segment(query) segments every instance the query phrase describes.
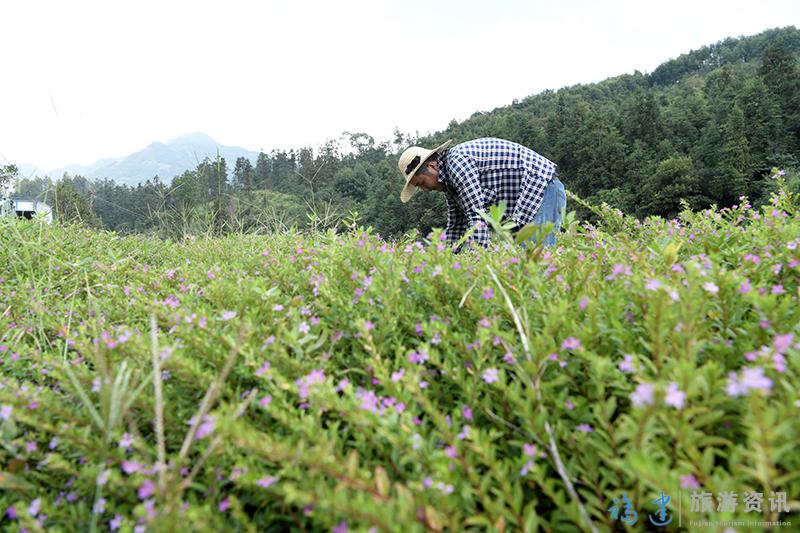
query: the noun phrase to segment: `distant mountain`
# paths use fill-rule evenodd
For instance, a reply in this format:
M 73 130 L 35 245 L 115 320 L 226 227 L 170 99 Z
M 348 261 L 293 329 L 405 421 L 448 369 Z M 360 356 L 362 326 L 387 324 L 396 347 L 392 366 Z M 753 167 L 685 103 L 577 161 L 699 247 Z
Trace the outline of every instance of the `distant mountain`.
M 243 157 L 255 163 L 258 153 L 238 147 L 221 145 L 206 134 L 197 132 L 183 135 L 166 143 L 154 142 L 145 148 L 125 157 L 102 159 L 89 166 L 71 165 L 53 170 L 47 173 L 52 179 L 59 179 L 65 172 L 71 175 L 80 175 L 93 180 L 111 179 L 118 183 L 134 186 L 156 176 L 167 183 L 174 177 L 194 168 L 207 157 L 213 159 L 218 155 L 227 161 L 228 168 L 233 168 L 238 157 Z

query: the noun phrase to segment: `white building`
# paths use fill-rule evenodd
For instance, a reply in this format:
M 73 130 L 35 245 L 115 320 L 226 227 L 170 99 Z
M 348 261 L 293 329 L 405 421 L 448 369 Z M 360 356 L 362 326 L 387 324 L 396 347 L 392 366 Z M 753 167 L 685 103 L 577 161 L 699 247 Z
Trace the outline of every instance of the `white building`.
M 53 218 L 52 209 L 49 205 L 43 202 L 21 200 L 10 198 L 0 198 L 0 216 L 16 216 L 22 218 L 31 219 L 35 217 L 40 217 L 48 223 L 52 223 Z

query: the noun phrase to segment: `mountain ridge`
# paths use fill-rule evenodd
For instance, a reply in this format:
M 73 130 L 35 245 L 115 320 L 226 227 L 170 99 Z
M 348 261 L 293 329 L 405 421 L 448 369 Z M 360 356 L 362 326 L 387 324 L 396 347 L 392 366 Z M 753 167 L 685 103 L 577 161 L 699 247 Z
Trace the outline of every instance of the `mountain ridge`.
M 126 156 L 111 158 L 103 158 L 90 165 L 68 165 L 44 173 L 52 179 L 59 179 L 66 173 L 73 176 L 78 175 L 94 180 L 110 179 L 118 183 L 134 187 L 143 182 L 156 176 L 167 182 L 186 171 L 193 169 L 206 158 L 216 158 L 218 153 L 232 169 L 238 157 L 243 157 L 255 163 L 258 153 L 236 146 L 229 146 L 219 143 L 203 132 L 191 132 L 179 136 L 166 142 L 155 141 L 143 148 Z M 31 165 L 25 165 L 21 169 L 23 175 L 41 170 Z

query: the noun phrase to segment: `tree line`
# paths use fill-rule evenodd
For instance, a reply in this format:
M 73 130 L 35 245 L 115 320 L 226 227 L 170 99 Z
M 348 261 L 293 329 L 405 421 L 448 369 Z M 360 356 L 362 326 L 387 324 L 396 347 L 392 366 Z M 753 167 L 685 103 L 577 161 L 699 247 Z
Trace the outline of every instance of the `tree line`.
M 353 216 L 385 236 L 395 236 L 415 228 L 423 232 L 447 224 L 443 195 L 420 195 L 407 205 L 399 202 L 402 179 L 396 164 L 400 152 L 409 145 L 433 146 L 451 137 L 456 142 L 484 136 L 497 136 L 524 144 L 559 164 L 559 174 L 569 190 L 593 203 L 606 202 L 636 216 L 675 216 L 684 200 L 692 208 L 733 205 L 746 195 L 754 204 L 765 202 L 774 187 L 767 177 L 773 167 L 786 169 L 791 188 L 799 189 L 798 164 L 800 153 L 800 31 L 791 26 L 744 38 L 729 39 L 667 61 L 649 74 L 635 72 L 596 83 L 543 92 L 489 112 L 479 112 L 462 122 L 452 121 L 444 131 L 424 137 L 395 132 L 394 140 L 379 142 L 366 133 L 350 133 L 315 150 L 308 148 L 260 153 L 254 164 L 242 157 L 230 169 L 225 160 L 207 158 L 195 168 L 164 182 L 158 175 L 134 188 L 108 180 L 90 181 L 80 176 L 64 176 L 55 183 L 48 178 L 18 179 L 17 196 L 51 200 L 60 218 L 120 232 L 156 232 L 172 238 L 209 231 L 219 234 L 235 231 L 274 231 L 293 226 L 327 228 Z

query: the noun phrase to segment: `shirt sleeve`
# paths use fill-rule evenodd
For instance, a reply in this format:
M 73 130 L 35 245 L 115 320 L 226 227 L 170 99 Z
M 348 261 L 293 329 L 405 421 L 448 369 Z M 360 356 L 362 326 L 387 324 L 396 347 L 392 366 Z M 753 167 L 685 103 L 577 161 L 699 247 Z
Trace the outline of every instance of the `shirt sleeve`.
M 524 226 L 532 221 L 539 210 L 543 202 L 545 189 L 553 178 L 556 168 L 555 164 L 542 158 L 540 164 L 526 165 L 524 170 L 525 174 L 518 199 L 511 217 L 518 227 Z
M 480 174 L 472 159 L 459 154 L 453 154 L 448 160 L 448 172 L 451 184 L 462 204 L 464 211 L 465 224 L 466 228 L 475 227 L 470 239 L 485 247 L 489 244 L 489 232 L 488 227 L 478 212 L 484 209 L 484 197 L 479 178 Z

